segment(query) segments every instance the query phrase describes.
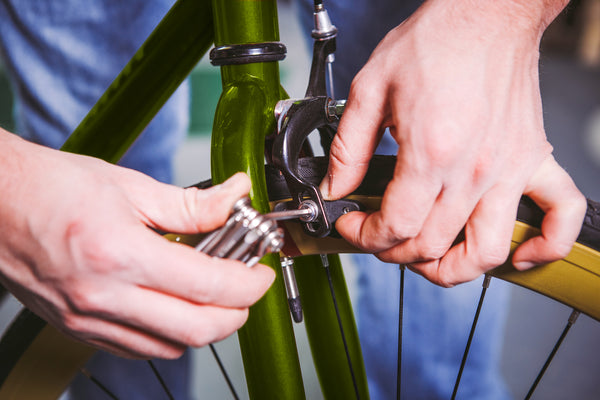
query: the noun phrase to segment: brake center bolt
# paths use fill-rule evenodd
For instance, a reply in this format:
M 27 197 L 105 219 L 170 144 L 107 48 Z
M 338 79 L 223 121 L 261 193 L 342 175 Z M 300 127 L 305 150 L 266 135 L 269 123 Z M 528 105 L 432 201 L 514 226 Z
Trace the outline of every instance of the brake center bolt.
M 264 215 L 268 219 L 280 221 L 281 220 L 300 219 L 301 221 L 308 222 L 314 221 L 318 215 L 318 208 L 315 202 L 311 200 L 307 200 L 300 203 L 298 209 L 290 210 L 274 211 Z
M 299 206 L 299 210 L 308 210 L 306 214 L 299 217 L 302 222 L 312 222 L 318 218 L 319 212 L 317 204 L 312 200 L 306 200 L 301 202 Z

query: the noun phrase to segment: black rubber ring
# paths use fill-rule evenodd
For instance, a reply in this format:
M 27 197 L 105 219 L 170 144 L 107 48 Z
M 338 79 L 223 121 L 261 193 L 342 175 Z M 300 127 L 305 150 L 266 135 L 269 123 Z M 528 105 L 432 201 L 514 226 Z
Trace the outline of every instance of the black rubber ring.
M 262 62 L 280 61 L 285 58 L 287 51 L 286 47 L 282 43 L 276 42 L 268 42 L 264 43 L 258 43 L 231 45 L 222 46 L 212 49 L 210 53 L 211 64 L 217 66 L 243 64 Z

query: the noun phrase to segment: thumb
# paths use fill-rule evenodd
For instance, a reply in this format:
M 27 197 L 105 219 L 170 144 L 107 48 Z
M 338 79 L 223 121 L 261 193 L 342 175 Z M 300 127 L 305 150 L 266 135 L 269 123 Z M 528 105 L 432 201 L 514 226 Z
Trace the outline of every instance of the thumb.
M 252 183 L 245 173 L 237 173 L 223 183 L 207 189 L 199 189 L 194 187 L 186 188 L 181 188 L 174 186 L 155 182 L 147 186 L 141 195 L 134 194 L 132 201 L 136 206 L 142 221 L 152 228 L 179 233 L 188 233 L 207 232 L 223 225 L 230 214 L 234 203 L 249 192 Z M 138 189 L 137 194 L 141 193 Z
M 352 84 L 348 100 L 336 135 L 331 145 L 328 171 L 320 186 L 320 190 L 326 200 L 332 200 L 340 198 L 350 193 L 359 186 L 367 171 L 370 160 L 376 148 L 382 133 L 381 127 L 383 119 L 383 96 L 359 74 Z

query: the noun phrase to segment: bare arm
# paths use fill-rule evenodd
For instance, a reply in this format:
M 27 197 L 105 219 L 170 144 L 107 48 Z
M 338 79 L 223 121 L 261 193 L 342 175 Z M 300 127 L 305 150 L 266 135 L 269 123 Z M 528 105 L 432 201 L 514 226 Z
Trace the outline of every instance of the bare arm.
M 342 235 L 355 245 L 376 254 L 385 261 L 411 264 L 413 269 L 439 285 L 449 286 L 472 279 L 507 260 L 518 200 L 523 193 L 532 197 L 547 213 L 540 236 L 523 244 L 512 257 L 518 269 L 563 257 L 568 253 L 578 233 L 585 210 L 585 201 L 570 178 L 554 160 L 544 132 L 538 78 L 539 41 L 545 28 L 565 5 L 566 1 L 428 0 L 412 16 L 384 38 L 353 82 L 345 113 L 332 146 L 328 176 L 320 186 L 326 198 L 338 198 L 352 191 L 361 180 L 384 129 L 388 128 L 399 145 L 398 160 L 393 180 L 387 188 L 380 211 L 374 214 L 352 213 L 340 219 L 336 227 Z M 454 240 L 464 227 L 465 240 L 454 246 Z
M 111 165 L 95 159 L 61 152 L 34 145 L 0 130 L 0 162 L 2 169 L 0 176 L 0 282 L 28 307 L 70 336 L 123 356 L 177 358 L 187 346 L 201 346 L 230 335 L 246 321 L 249 306 L 260 298 L 274 279 L 273 270 L 261 265 L 250 269 L 240 262 L 211 258 L 185 246 L 169 242 L 147 227 L 182 233 L 194 233 L 212 230 L 224 223 L 234 202 L 249 191 L 250 183 L 246 175 L 238 174 L 222 185 L 207 190 L 183 189 L 160 183 L 140 173 Z

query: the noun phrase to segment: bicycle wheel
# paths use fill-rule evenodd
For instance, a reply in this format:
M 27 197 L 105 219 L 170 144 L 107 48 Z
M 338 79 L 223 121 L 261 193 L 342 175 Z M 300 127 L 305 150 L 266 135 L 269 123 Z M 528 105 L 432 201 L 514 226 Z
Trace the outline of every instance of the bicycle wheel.
M 24 310 L 11 325 L 0 342 L 0 399 L 55 399 L 62 393 L 74 375 L 95 350 L 87 346 L 68 339 L 31 312 Z M 588 209 L 581 233 L 572 251 L 565 259 L 523 272 L 516 271 L 508 262 L 492 271 L 491 275 L 517 285 L 522 286 L 576 309 L 600 322 L 600 303 L 597 298 L 600 291 L 600 204 L 588 199 Z M 350 197 L 359 201 L 369 209 L 377 209 L 384 190 L 392 175 L 395 157 L 374 156 L 364 182 Z M 304 234 L 299 224 L 287 223 L 288 239 L 287 252 L 294 255 L 352 252 L 359 251 L 341 239 L 327 238 L 317 240 Z M 543 214 L 529 198 L 523 198 L 520 205 L 512 241 L 513 249 L 528 238 L 539 233 L 539 227 Z M 268 190 L 272 203 L 290 200 L 285 182 L 278 170 L 267 165 L 266 172 Z M 300 159 L 300 172 L 306 180 L 318 183 L 327 171 L 327 159 L 322 157 Z

